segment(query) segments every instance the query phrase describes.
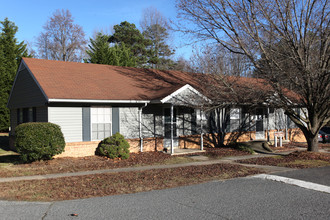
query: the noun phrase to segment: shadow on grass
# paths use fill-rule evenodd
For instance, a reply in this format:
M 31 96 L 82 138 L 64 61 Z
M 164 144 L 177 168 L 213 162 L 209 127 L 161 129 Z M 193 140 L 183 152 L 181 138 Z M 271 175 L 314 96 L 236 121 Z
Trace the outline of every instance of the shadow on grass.
M 7 135 L 3 135 L 5 136 L 0 136 L 0 165 L 3 164 L 9 163 L 16 164 L 20 164 L 22 163 L 19 157 L 19 154 L 18 154 L 10 149 L 9 144 L 9 136 Z
M 21 162 L 20 158 L 18 154 L 16 155 L 0 155 L 0 165 L 3 164 L 11 163 L 14 164 L 22 164 L 22 160 Z

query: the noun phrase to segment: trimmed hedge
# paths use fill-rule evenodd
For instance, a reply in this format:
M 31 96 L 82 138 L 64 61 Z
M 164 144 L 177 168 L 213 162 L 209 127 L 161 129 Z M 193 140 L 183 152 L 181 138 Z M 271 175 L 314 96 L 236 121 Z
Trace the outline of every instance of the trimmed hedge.
M 17 150 L 20 155 L 21 160 L 26 163 L 41 160 L 50 160 L 54 156 L 63 152 L 65 146 L 65 142 L 63 134 L 59 126 L 55 124 L 46 122 L 34 122 L 30 123 L 24 123 L 17 126 L 15 130 L 16 135 L 15 146 Z
M 111 136 L 106 138 L 100 142 L 96 150 L 95 154 L 101 156 L 105 156 L 112 159 L 119 158 L 124 159 L 128 159 L 129 157 L 129 149 L 130 145 L 129 144 L 124 138 L 124 136 L 117 132 L 117 133 Z

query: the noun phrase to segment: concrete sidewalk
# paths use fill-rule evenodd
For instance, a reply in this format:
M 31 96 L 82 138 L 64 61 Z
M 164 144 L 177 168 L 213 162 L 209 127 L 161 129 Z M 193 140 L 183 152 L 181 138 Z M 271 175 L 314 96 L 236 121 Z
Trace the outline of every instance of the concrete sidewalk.
M 219 159 L 213 160 L 208 158 L 204 156 L 192 156 L 197 162 L 184 163 L 180 164 L 160 165 L 152 165 L 146 166 L 130 167 L 110 169 L 95 170 L 87 171 L 83 171 L 71 173 L 61 173 L 41 175 L 14 177 L 0 178 L 0 183 L 5 182 L 9 182 L 29 180 L 39 180 L 56 178 L 69 177 L 89 175 L 107 173 L 131 172 L 132 171 L 142 171 L 156 169 L 163 169 L 183 167 L 193 166 L 208 165 L 226 163 L 234 164 L 262 169 L 267 173 L 279 172 L 283 172 L 295 170 L 291 168 L 271 166 L 248 164 L 241 164 L 234 161 L 238 160 L 249 159 L 253 158 L 274 156 L 275 155 L 254 154 L 252 155 L 238 156 L 230 157 L 226 157 Z

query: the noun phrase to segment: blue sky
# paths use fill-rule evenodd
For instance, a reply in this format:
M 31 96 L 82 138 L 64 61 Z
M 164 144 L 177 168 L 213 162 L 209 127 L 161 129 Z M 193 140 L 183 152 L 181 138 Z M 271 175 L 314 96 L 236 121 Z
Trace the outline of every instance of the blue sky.
M 136 24 L 139 28 L 139 23 L 142 16 L 143 9 L 153 6 L 165 16 L 170 19 L 175 20 L 176 16 L 175 0 L 92 0 L 56 0 L 52 1 L 46 0 L 18 0 L 14 1 L 4 0 L 0 0 L 0 21 L 3 21 L 6 16 L 9 20 L 15 22 L 19 29 L 17 35 L 16 35 L 19 41 L 27 41 L 31 43 L 35 42 L 36 38 L 42 30 L 42 27 L 57 9 L 68 9 L 72 13 L 75 23 L 83 27 L 86 34 L 87 39 L 92 36 L 95 31 L 103 29 L 105 30 L 109 30 L 111 26 L 118 24 L 123 21 L 127 21 Z M 191 54 L 191 47 L 183 47 L 184 43 L 186 43 L 186 39 L 182 38 L 179 34 L 174 34 L 172 47 L 176 49 L 176 56 L 183 56 L 188 59 Z

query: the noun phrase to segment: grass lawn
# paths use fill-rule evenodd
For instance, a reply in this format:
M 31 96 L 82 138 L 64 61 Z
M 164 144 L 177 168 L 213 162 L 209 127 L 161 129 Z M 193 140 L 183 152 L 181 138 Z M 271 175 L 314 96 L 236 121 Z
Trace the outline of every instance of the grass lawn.
M 110 169 L 135 166 L 167 164 L 175 164 L 180 163 L 195 162 L 196 160 L 186 156 L 173 156 L 159 152 L 144 152 L 142 153 L 131 153 L 129 159 L 123 160 L 112 160 L 98 156 L 94 156 L 75 158 L 58 158 L 47 161 L 39 161 L 28 164 L 21 164 L 18 155 L 0 155 L 0 177 L 26 176 L 29 175 L 41 175 L 55 173 L 62 173 L 95 170 L 106 169 Z M 229 156 L 247 155 L 249 153 L 229 148 L 220 148 L 218 149 L 208 149 L 206 153 L 201 153 L 213 159 Z
M 235 164 L 213 164 L 215 165 L 192 166 L 186 167 L 129 172 L 101 174 L 41 180 L 20 181 L 4 183 L 0 183 L 1 190 L 0 195 L 0 199 L 13 200 L 42 201 L 50 201 L 65 200 L 94 197 L 131 193 L 168 188 L 200 183 L 208 181 L 246 176 L 261 173 L 262 171 L 255 168 L 250 168 Z M 35 175 L 84 171 L 149 165 L 186 163 L 196 161 L 188 156 L 173 156 L 159 152 L 130 153 L 130 159 L 124 160 L 111 160 L 103 157 L 95 156 L 75 158 L 58 158 L 47 161 L 39 161 L 28 164 L 21 164 L 17 153 L 10 151 L 3 145 L 4 141 L 0 142 L 1 146 L 0 155 L 0 177 L 5 177 Z M 239 161 L 239 162 L 265 165 L 282 166 L 297 168 L 303 168 L 325 166 L 330 165 L 330 154 L 324 153 L 294 152 L 287 156 L 280 156 L 260 158 Z M 213 159 L 229 156 L 233 156 L 248 155 L 249 153 L 229 148 L 223 148 L 211 149 L 207 148 L 205 153 L 198 153 Z M 5 140 L 6 137 L 0 136 L 0 140 Z
M 216 165 L 193 166 L 177 168 L 163 169 L 157 169 L 145 171 L 129 172 L 102 174 L 73 177 L 68 177 L 44 180 L 18 181 L 14 183 L 0 183 L 1 192 L 0 193 L 0 199 L 11 200 L 44 201 L 50 201 L 67 200 L 94 197 L 123 194 L 162 189 L 187 185 L 196 184 L 208 181 L 226 179 L 251 175 L 261 173 L 259 169 L 244 167 L 239 165 L 227 164 L 214 164 Z

